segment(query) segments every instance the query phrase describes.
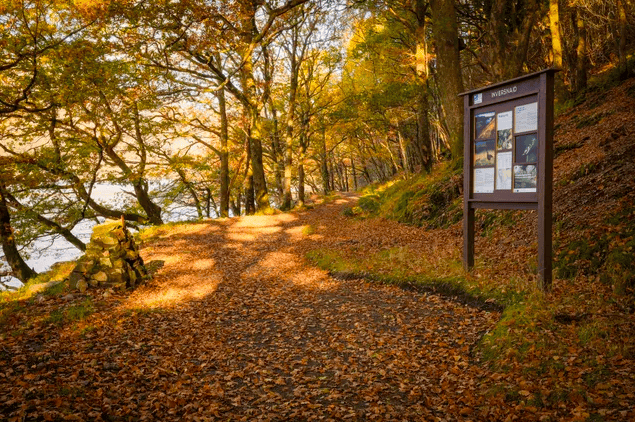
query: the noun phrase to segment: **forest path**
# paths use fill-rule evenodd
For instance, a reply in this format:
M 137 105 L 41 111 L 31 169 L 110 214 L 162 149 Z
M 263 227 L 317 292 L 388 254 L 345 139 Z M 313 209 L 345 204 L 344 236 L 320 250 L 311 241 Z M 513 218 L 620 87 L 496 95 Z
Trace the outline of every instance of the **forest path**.
M 493 414 L 479 398 L 485 372 L 472 361 L 471 349 L 484 332 L 492 328 L 499 314 L 476 309 L 437 296 L 356 280 L 338 280 L 307 263 L 306 252 L 326 246 L 346 245 L 369 250 L 407 242 L 447 252 L 457 245 L 434 245 L 441 241 L 423 237 L 424 231 L 381 220 L 359 221 L 342 216 L 343 208 L 353 205 L 357 197 L 344 195 L 308 211 L 265 216 L 252 216 L 164 228 L 141 250 L 145 263 L 163 263 L 152 281 L 134 291 L 100 301 L 95 295 L 95 312 L 80 326 L 44 331 L 11 345 L 5 352 L 26 361 L 0 380 L 0 387 L 8 389 L 0 399 L 0 416 L 8 417 L 23 406 L 26 415 L 75 415 L 82 419 L 125 420 L 131 419 L 170 420 L 435 420 L 493 419 Z M 19 377 L 38 381 L 34 393 L 14 381 Z

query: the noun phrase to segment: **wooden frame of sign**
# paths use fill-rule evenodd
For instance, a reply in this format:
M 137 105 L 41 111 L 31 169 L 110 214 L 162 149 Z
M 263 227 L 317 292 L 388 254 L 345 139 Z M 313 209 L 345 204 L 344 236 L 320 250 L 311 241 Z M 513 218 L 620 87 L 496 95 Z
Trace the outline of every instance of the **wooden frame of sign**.
M 464 99 L 464 249 L 463 260 L 466 271 L 474 266 L 475 209 L 515 209 L 538 210 L 538 267 L 539 285 L 545 291 L 550 289 L 552 278 L 552 216 L 554 75 L 557 70 L 548 69 L 539 72 L 463 93 Z

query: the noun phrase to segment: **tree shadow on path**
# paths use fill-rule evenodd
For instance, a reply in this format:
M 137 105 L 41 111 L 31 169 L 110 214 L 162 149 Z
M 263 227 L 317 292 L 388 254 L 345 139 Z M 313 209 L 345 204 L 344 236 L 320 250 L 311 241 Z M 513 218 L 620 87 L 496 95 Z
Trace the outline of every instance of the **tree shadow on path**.
M 82 419 L 105 420 L 386 420 L 462 420 L 490 414 L 487 407 L 478 407 L 479 382 L 486 374 L 471 361 L 470 350 L 482 333 L 491 328 L 499 315 L 472 308 L 436 296 L 355 280 L 337 280 L 308 264 L 304 255 L 325 243 L 364 241 L 364 222 L 352 222 L 342 217 L 342 210 L 356 199 L 347 195 L 309 211 L 267 216 L 253 216 L 162 228 L 141 250 L 145 262 L 164 261 L 152 280 L 135 291 L 102 302 L 83 328 L 71 327 L 48 332 L 37 360 L 30 356 L 7 377 L 0 378 L 5 397 L 17 397 L 16 401 L 0 405 L 0 416 L 8 418 L 22 413 L 33 419 L 74 415 Z M 11 347 L 10 365 L 26 353 L 26 343 L 17 341 Z M 34 392 L 10 382 L 31 375 L 38 381 Z

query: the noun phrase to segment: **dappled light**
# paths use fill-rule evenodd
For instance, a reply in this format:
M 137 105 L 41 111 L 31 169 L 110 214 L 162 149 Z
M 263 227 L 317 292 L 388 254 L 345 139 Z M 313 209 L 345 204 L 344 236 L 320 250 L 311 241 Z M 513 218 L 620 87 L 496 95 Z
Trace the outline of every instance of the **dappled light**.
M 146 292 L 138 297 L 132 296 L 127 302 L 125 307 L 132 309 L 136 309 L 143 307 L 168 309 L 191 300 L 201 299 L 213 293 L 216 289 L 220 281 L 211 278 L 207 279 L 197 278 L 196 283 L 191 283 L 192 275 L 185 275 L 171 279 L 172 287 L 167 288 L 157 292 Z
M 191 263 L 191 266 L 193 270 L 209 270 L 213 268 L 215 264 L 215 260 L 211 259 L 199 259 Z
M 163 263 L 169 265 L 173 264 L 176 264 L 180 262 L 187 257 L 187 254 L 170 253 L 168 254 L 159 254 L 153 255 L 153 259 L 156 260 L 160 260 L 165 262 Z
M 232 229 L 236 230 L 243 228 L 253 228 L 257 229 L 261 228 L 274 227 L 292 223 L 297 220 L 297 217 L 292 214 L 277 214 L 279 215 L 267 216 L 262 216 L 258 215 L 254 216 L 250 216 L 247 218 L 240 218 L 232 224 Z
M 635 421 L 635 13 L 633 1 L 495 0 L 188 0 L 152 1 L 80 0 L 0 0 L 0 421 L 190 422 L 241 421 L 584 422 Z

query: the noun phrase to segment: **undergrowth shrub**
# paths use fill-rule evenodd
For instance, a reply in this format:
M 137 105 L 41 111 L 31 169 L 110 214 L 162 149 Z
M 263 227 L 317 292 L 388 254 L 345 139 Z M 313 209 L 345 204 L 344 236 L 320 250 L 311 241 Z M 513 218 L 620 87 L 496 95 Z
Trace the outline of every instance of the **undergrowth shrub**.
M 448 227 L 462 219 L 462 202 L 460 198 L 460 188 L 462 184 L 462 170 L 452 170 L 447 163 L 445 165 L 431 174 L 417 175 L 405 180 L 401 180 L 381 186 L 373 186 L 367 189 L 364 194 L 359 200 L 358 206 L 364 216 L 379 216 L 397 221 L 401 223 L 432 228 Z M 361 215 L 352 209 L 347 214 L 354 215 Z
M 375 213 L 379 208 L 381 204 L 379 195 L 374 193 L 373 193 L 362 196 L 359 200 L 358 203 L 359 208 L 363 211 L 367 213 Z

